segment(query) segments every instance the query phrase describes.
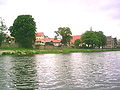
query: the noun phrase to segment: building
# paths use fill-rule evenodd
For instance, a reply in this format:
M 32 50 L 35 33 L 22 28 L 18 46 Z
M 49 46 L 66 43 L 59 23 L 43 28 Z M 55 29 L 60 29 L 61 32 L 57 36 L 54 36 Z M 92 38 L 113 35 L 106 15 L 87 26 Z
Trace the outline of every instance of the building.
M 112 38 L 112 36 L 107 36 L 107 41 L 105 46 L 103 47 L 106 48 L 116 48 L 117 46 L 117 38 Z
M 70 40 L 70 42 L 73 46 L 75 42 L 75 40 L 82 38 L 81 37 L 80 35 L 75 35 L 71 37 L 73 38 Z
M 118 39 L 117 42 L 117 48 L 120 48 L 120 39 Z
M 63 45 L 61 44 L 61 40 L 56 39 L 52 38 L 50 38 L 47 36 L 45 36 L 43 32 L 38 32 L 37 31 L 36 36 L 35 46 L 39 47 L 40 46 L 48 46 L 52 45 L 56 47 Z M 72 39 L 70 41 L 71 46 L 74 46 L 75 40 L 79 39 L 82 37 L 79 35 L 76 35 L 72 36 Z
M 36 38 L 35 45 L 39 47 L 40 46 L 46 46 L 44 45 L 49 46 L 47 45 L 51 46 L 50 45 L 56 46 L 60 46 L 61 44 L 61 40 L 54 40 L 54 38 L 50 38 L 47 36 L 45 36 L 43 32 L 37 32 L 36 34 Z
M 11 36 L 5 33 L 4 33 L 0 33 L 0 36 L 2 34 L 3 38 L 4 37 L 1 41 L 1 46 L 4 47 L 11 47 L 15 46 L 15 41 L 14 37 Z
M 36 38 L 35 45 L 45 45 L 45 40 L 44 42 L 45 36 L 43 32 L 37 32 L 36 34 Z
M 54 46 L 56 46 L 57 47 L 62 45 L 61 42 L 61 40 L 55 40 L 53 39 L 52 41 Z

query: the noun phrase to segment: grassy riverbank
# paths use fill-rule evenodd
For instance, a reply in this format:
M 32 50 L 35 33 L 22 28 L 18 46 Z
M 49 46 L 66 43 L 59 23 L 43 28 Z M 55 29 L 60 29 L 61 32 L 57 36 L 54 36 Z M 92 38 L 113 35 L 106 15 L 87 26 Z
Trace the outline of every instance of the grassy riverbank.
M 66 49 L 68 48 L 60 49 L 31 49 L 17 48 L 0 48 L 1 54 L 2 55 L 27 55 L 40 54 L 55 53 L 67 53 L 82 52 L 98 52 L 113 51 L 120 51 L 120 49 Z

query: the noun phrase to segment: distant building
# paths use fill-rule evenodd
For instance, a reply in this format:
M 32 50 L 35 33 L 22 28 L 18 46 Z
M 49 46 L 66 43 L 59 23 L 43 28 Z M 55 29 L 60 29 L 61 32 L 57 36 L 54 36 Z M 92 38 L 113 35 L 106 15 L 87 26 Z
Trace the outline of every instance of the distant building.
M 50 38 L 47 36 L 45 36 L 43 32 L 37 32 L 36 34 L 36 38 L 35 45 L 38 46 L 43 46 L 47 45 L 60 46 L 61 44 L 61 40 L 54 40 L 54 38 Z
M 118 44 L 118 42 L 117 38 L 113 38 L 114 42 L 114 48 L 117 48 Z
M 45 38 L 45 36 L 43 32 L 37 32 L 36 35 L 36 40 L 43 39 Z
M 117 38 L 112 38 L 112 36 L 107 36 L 107 41 L 105 46 L 103 47 L 106 48 L 116 48 L 117 46 Z
M 120 47 L 120 39 L 118 39 L 117 42 L 117 47 Z
M 37 32 L 36 34 L 36 38 L 35 45 L 44 45 L 46 43 L 44 42 L 45 36 L 43 32 Z
M 62 45 L 61 42 L 62 41 L 57 39 L 51 38 L 50 39 L 47 35 L 46 37 L 43 32 L 37 32 L 36 34 L 36 38 L 35 45 L 40 46 L 45 46 L 49 45 L 58 46 Z M 71 37 L 73 38 L 70 40 L 71 47 L 73 44 L 74 46 L 75 40 L 82 38 L 81 37 L 80 35 L 75 35 Z
M 60 46 L 61 44 L 61 40 L 55 40 L 53 39 L 52 41 L 54 46 Z

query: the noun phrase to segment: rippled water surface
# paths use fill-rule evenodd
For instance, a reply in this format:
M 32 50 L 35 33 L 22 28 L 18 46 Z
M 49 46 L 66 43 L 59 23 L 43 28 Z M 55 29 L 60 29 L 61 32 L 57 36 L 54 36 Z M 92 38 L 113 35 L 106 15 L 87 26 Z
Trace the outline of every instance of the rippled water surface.
M 0 90 L 120 90 L 120 52 L 118 51 L 116 52 L 109 52 L 89 53 L 81 53 L 61 54 L 42 54 L 31 56 L 1 56 L 0 59 Z

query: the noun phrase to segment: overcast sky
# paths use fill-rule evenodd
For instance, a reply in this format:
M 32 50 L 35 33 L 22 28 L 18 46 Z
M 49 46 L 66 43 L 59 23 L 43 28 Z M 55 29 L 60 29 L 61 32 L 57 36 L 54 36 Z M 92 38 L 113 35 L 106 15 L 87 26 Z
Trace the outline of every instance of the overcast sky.
M 36 22 L 37 26 L 37 31 L 40 32 L 44 32 L 46 36 L 47 35 L 51 37 L 55 36 L 54 31 L 58 30 L 59 27 L 70 27 L 73 34 L 74 35 L 79 35 L 83 33 L 87 30 L 89 30 L 92 25 L 93 30 L 98 31 L 103 31 L 105 35 L 109 36 L 111 35 L 114 37 L 120 38 L 120 0 L 0 0 L 0 18 L 1 16 L 4 20 L 5 19 L 6 24 L 8 27 L 12 25 L 17 16 L 23 14 L 28 14 L 32 15 Z

